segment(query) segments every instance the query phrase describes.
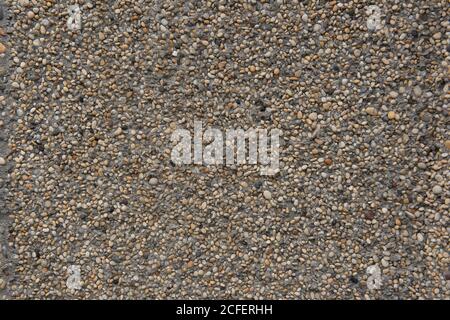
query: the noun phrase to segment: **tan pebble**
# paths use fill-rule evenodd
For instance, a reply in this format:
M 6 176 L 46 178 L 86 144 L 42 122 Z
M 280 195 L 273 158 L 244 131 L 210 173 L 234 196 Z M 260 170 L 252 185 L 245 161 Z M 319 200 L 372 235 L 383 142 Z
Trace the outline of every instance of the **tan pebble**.
M 250 66 L 249 69 L 250 72 L 255 72 L 256 71 L 256 67 L 254 66 Z
M 117 136 L 121 134 L 122 133 L 122 129 L 120 127 L 118 128 L 114 131 L 114 136 Z
M 377 115 L 377 110 L 373 107 L 370 107 L 366 108 L 366 113 L 370 115 L 375 116 Z
M 0 54 L 1 54 L 6 52 L 6 48 L 1 42 L 0 44 Z
M 388 119 L 392 120 L 396 119 L 397 115 L 394 111 L 389 111 L 388 114 Z
M 275 68 L 273 72 L 275 76 L 277 76 L 281 73 L 280 72 L 279 68 Z
M 450 140 L 446 140 L 444 144 L 447 149 L 450 149 Z
M 413 91 L 415 95 L 416 96 L 418 97 L 422 95 L 422 90 L 420 86 L 415 86 L 417 87 L 414 87 Z
M 264 198 L 268 200 L 270 200 L 272 197 L 271 192 L 266 190 L 263 192 L 263 194 Z
M 394 91 L 391 91 L 389 94 L 390 97 L 395 99 L 396 98 L 398 97 L 398 93 Z
M 322 108 L 327 111 L 331 109 L 332 105 L 332 103 L 328 101 L 328 102 L 323 103 Z

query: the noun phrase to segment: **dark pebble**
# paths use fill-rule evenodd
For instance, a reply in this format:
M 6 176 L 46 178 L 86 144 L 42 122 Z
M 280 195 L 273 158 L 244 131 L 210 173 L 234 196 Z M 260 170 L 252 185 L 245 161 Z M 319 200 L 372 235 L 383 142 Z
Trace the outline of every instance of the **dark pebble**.
M 358 281 L 357 277 L 353 276 L 350 276 L 349 281 L 350 279 L 350 282 L 354 284 L 358 284 L 359 280 Z

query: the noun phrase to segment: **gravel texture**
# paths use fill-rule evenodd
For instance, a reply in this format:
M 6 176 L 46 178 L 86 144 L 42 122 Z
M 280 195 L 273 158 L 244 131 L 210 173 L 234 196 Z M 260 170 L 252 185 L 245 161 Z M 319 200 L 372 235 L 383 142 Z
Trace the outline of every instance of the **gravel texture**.
M 1 235 L 0 295 L 7 299 L 38 298 L 130 298 L 380 299 L 449 299 L 449 160 L 450 144 L 448 108 L 449 34 L 450 7 L 446 0 L 340 1 L 170 1 L 128 0 L 109 1 L 5 0 L 0 16 L 0 111 Z M 171 162 L 171 133 L 177 128 L 192 129 L 194 118 L 216 128 L 278 128 L 283 130 L 280 173 L 263 177 L 252 165 L 221 166 L 175 165 Z M 77 3 L 81 11 L 81 31 L 68 29 L 68 6 Z M 73 279 L 77 265 L 81 274 L 79 287 Z

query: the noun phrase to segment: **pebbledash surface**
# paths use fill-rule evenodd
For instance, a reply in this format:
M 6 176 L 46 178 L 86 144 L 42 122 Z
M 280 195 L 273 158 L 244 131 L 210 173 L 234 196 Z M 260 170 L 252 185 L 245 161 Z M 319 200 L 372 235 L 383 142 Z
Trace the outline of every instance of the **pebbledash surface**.
M 181 298 L 270 299 L 449 299 L 449 217 L 448 164 L 450 145 L 448 126 L 449 8 L 447 1 L 360 1 L 123 1 L 60 1 L 6 0 L 2 5 L 0 52 L 1 85 L 0 158 L 2 208 L 0 222 L 2 247 L 0 289 L 4 299 L 36 298 L 169 299 Z M 264 177 L 254 165 L 216 166 L 196 164 L 176 165 L 171 160 L 171 134 L 179 128 L 192 131 L 194 120 L 204 121 L 204 127 L 281 129 L 279 173 Z

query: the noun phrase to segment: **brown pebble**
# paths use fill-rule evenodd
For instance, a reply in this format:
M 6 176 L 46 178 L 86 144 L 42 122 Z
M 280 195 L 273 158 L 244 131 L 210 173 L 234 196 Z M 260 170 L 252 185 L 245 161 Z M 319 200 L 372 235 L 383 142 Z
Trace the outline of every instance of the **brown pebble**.
M 449 281 L 450 279 L 450 271 L 448 271 L 444 273 L 444 276 L 445 280 Z
M 6 52 L 6 48 L 1 42 L 0 44 L 0 54 L 1 54 Z
M 328 158 L 324 160 L 324 164 L 328 166 L 332 165 L 333 161 L 330 159 Z
M 369 220 L 373 220 L 375 216 L 374 212 L 372 211 L 367 211 L 365 214 L 365 219 Z
M 375 116 L 377 115 L 377 110 L 373 107 L 370 107 L 366 108 L 366 113 L 370 115 Z

